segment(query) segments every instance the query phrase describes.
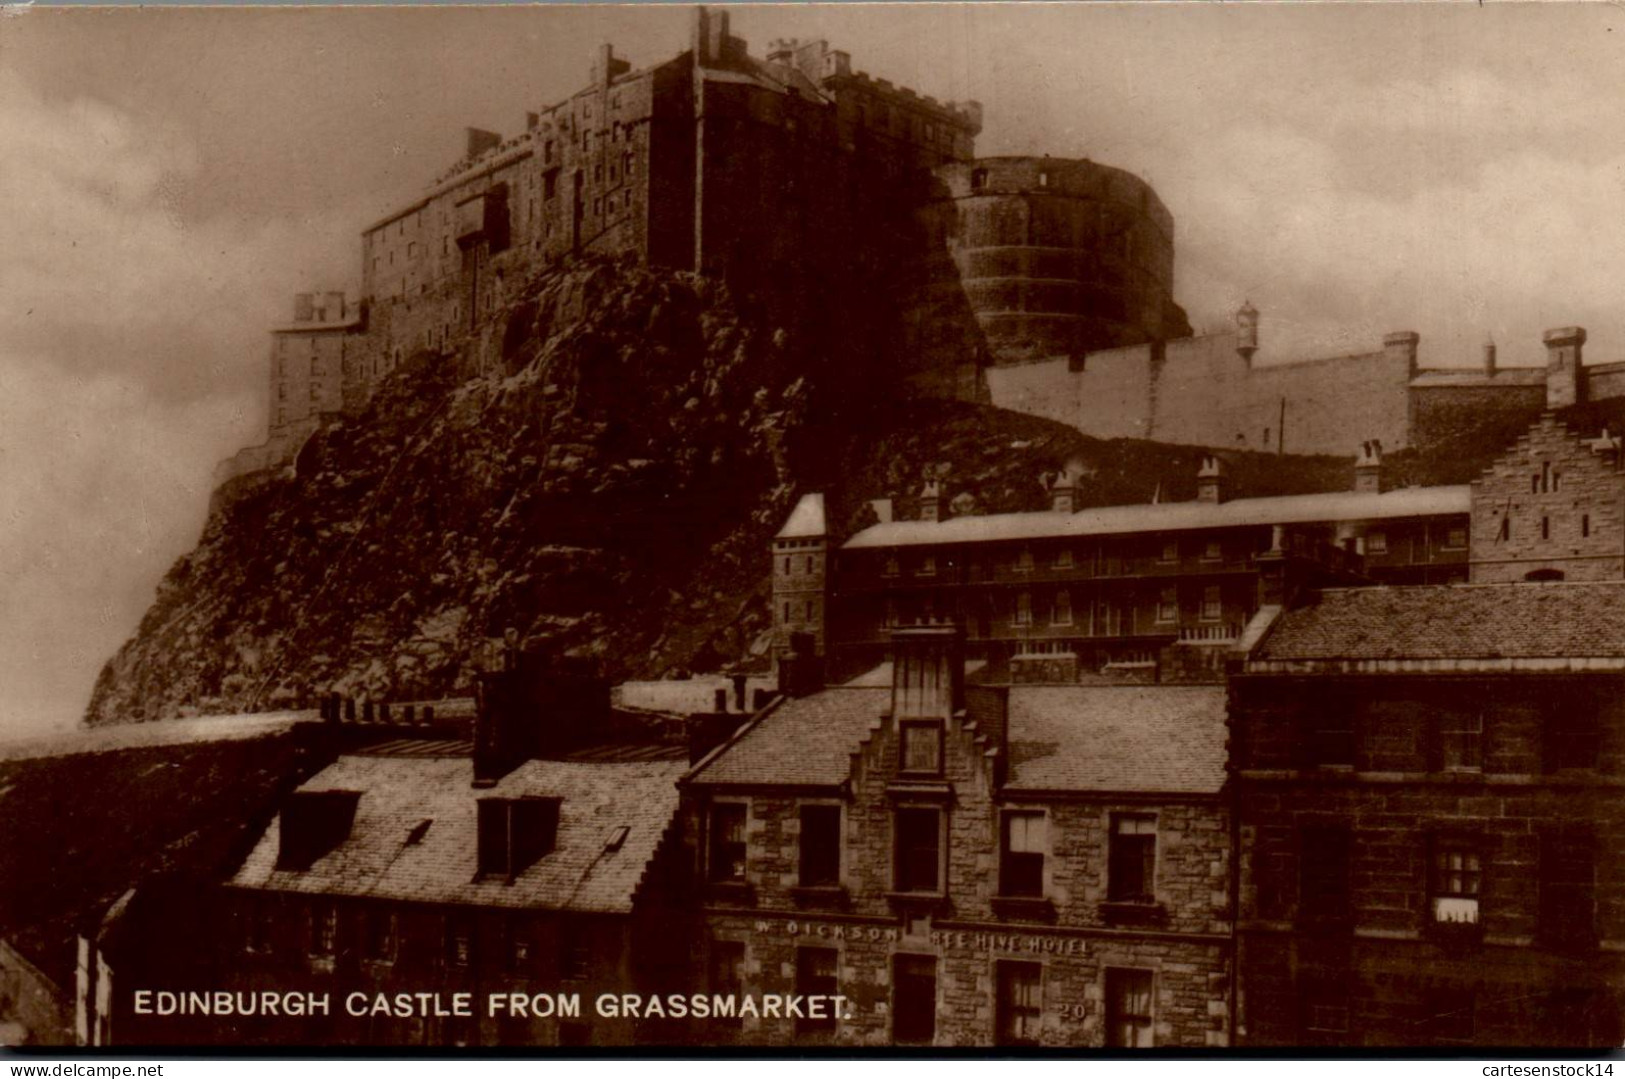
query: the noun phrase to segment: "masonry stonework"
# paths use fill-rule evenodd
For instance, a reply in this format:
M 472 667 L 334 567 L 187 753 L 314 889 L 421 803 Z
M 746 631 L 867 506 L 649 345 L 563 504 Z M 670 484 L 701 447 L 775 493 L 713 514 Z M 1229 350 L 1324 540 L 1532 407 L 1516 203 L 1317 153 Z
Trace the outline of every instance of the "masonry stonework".
M 1548 412 L 1473 484 L 1472 549 L 1471 580 L 1481 584 L 1533 579 L 1610 580 L 1625 574 L 1625 474 L 1620 471 L 1619 446 L 1612 440 L 1583 441 Z

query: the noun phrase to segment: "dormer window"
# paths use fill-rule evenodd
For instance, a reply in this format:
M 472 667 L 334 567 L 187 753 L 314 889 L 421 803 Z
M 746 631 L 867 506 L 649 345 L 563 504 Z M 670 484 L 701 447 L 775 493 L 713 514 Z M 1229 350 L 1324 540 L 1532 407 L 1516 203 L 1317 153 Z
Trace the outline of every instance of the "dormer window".
M 923 721 L 904 721 L 900 727 L 899 766 L 901 772 L 913 775 L 940 775 L 942 771 L 942 750 L 943 728 L 940 722 L 927 720 Z
M 279 845 L 275 866 L 276 870 L 307 871 L 318 860 L 338 847 L 350 834 L 361 792 L 347 791 L 297 791 L 289 798 L 280 815 Z
M 510 882 L 541 858 L 551 853 L 556 845 L 560 800 L 556 798 L 526 797 L 514 799 L 481 799 L 477 802 L 478 824 L 477 851 L 478 871 L 476 880 L 499 876 Z

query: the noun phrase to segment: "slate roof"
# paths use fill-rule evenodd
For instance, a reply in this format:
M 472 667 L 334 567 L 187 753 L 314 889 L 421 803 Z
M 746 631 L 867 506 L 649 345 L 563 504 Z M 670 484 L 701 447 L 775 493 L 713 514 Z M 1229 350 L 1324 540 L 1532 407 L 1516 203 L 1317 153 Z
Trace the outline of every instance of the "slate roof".
M 322 770 L 333 758 L 306 729 L 268 733 L 255 721 L 163 721 L 100 729 L 67 739 L 58 754 L 32 753 L 21 759 L 0 760 L 0 936 L 55 982 L 72 991 L 76 934 L 95 924 L 124 892 L 164 877 L 208 882 L 221 879 L 239 864 L 273 814 L 282 792 Z M 180 739 L 172 744 L 124 745 L 125 736 L 137 734 Z
M 770 785 L 838 785 L 849 777 L 852 754 L 891 704 L 891 686 L 882 687 L 831 687 L 810 696 L 785 700 L 751 724 L 718 754 L 703 762 L 690 776 L 699 783 Z
M 1338 492 L 1230 500 L 1222 503 L 1187 502 L 1097 507 L 1069 514 L 1045 511 L 961 517 L 940 521 L 900 521 L 874 525 L 854 535 L 843 547 L 853 549 L 1120 534 L 1297 523 L 1372 520 L 1419 516 L 1469 513 L 1472 504 L 1469 485 L 1403 488 L 1382 493 Z
M 1223 686 L 1015 686 L 1009 690 L 1009 762 L 1006 790 L 1079 791 L 1210 794 L 1219 791 L 1225 780 L 1226 698 Z
M 793 510 L 786 523 L 776 535 L 776 539 L 807 538 L 821 537 L 827 535 L 827 526 L 824 496 L 820 493 L 810 493 L 802 496 Z
M 1252 661 L 1426 659 L 1625 658 L 1625 582 L 1555 582 L 1494 585 L 1460 585 L 1328 590 L 1310 605 L 1284 613 L 1253 656 Z
M 301 786 L 302 791 L 360 791 L 361 795 L 350 836 L 306 871 L 275 870 L 279 827 L 269 827 L 232 881 L 234 885 L 298 893 L 377 897 L 396 900 L 610 913 L 628 913 L 647 869 L 677 809 L 676 779 L 687 769 L 684 760 L 617 762 L 528 761 L 489 789 L 472 789 L 472 761 L 467 758 L 408 758 L 345 756 Z M 527 796 L 561 797 L 556 848 L 508 883 L 500 878 L 476 881 L 476 799 Z M 621 825 L 630 829 L 619 849 L 606 851 L 606 843 Z M 426 819 L 433 822 L 418 843 L 407 844 L 408 833 Z
M 1225 694 L 1220 686 L 1016 686 L 1009 689 L 1010 790 L 1128 791 L 1154 793 L 1213 793 L 1224 784 Z M 691 775 L 693 782 L 710 784 L 837 786 L 850 776 L 851 758 L 890 705 L 890 688 L 840 686 L 787 702 L 767 713 Z

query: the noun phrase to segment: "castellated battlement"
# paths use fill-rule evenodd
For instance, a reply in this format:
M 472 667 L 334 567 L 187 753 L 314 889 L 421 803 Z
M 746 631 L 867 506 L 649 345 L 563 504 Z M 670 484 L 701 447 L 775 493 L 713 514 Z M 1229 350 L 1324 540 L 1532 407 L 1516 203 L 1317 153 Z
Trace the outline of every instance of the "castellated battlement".
M 1190 335 L 1188 320 L 1173 299 L 1173 218 L 1148 184 L 1128 172 L 1089 161 L 1041 157 L 997 157 L 950 163 L 935 169 L 933 189 L 919 211 L 926 248 L 917 291 L 908 303 L 915 332 L 904 347 L 934 369 L 966 364 L 995 368 L 1058 359 L 1074 362 L 1088 352 Z
M 588 81 L 569 96 L 526 113 L 522 132 L 509 137 L 476 126 L 463 130 L 459 158 L 417 198 L 389 209 L 361 231 L 360 295 L 301 294 L 291 322 L 272 329 L 268 439 L 225 466 L 231 475 L 286 465 L 323 417 L 358 414 L 384 379 L 411 355 L 430 355 L 470 376 L 501 371 L 510 301 L 536 273 L 584 256 L 605 256 L 722 279 L 736 299 L 792 334 L 827 330 L 827 311 L 842 309 L 853 336 L 878 343 L 900 384 L 919 393 L 963 397 L 1050 417 L 1097 436 L 1130 436 L 1213 446 L 1336 452 L 1370 437 L 1397 449 L 1497 410 L 1518 412 L 1625 394 L 1625 365 L 1582 366 L 1583 330 L 1553 332 L 1546 368 L 1422 371 L 1416 334 L 1399 331 L 1369 353 L 1313 363 L 1270 353 L 1267 321 L 1245 304 L 1233 332 L 1196 336 L 1175 297 L 1174 218 L 1150 184 L 1127 171 L 1084 159 L 975 156 L 984 117 L 979 102 L 951 103 L 854 69 L 850 55 L 820 40 L 779 39 L 759 58 L 731 31 L 729 10 L 698 8 L 685 52 L 638 68 L 604 44 L 584 64 Z

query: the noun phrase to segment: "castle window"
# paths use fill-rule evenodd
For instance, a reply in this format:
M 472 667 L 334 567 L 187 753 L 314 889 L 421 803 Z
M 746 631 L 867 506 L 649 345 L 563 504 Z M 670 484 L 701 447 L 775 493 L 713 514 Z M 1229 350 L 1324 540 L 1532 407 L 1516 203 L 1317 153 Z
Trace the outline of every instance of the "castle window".
M 792 619 L 791 609 L 791 605 L 788 601 L 784 603 L 783 610 L 783 617 L 782 621 L 786 624 L 790 623 Z
M 1038 186 L 1041 188 L 1048 188 L 1050 180 L 1050 175 L 1048 171 L 1040 171 L 1038 175 Z
M 1510 520 L 1510 516 L 1506 516 L 1501 519 L 1498 537 L 1500 542 L 1509 542 L 1511 537 Z
M 981 190 L 986 187 L 988 178 L 988 173 L 986 169 L 977 169 L 972 171 L 971 184 L 973 190 Z
M 603 165 L 601 163 L 594 166 L 593 177 L 594 182 L 599 182 L 603 181 L 604 171 Z
M 786 576 L 793 574 L 792 565 L 792 559 L 788 556 L 784 558 L 783 565 L 783 572 Z
M 552 169 L 543 174 L 543 199 L 550 200 L 556 196 L 556 189 L 558 170 Z
M 1590 523 L 1589 514 L 1582 515 L 1581 522 L 1581 533 L 1582 537 L 1589 537 L 1590 533 Z
M 811 622 L 816 620 L 816 605 L 814 601 L 808 601 L 806 604 L 806 621 Z
M 1543 516 L 1541 519 L 1541 538 L 1548 541 L 1550 537 L 1550 526 L 1549 517 Z
M 622 170 L 625 177 L 630 178 L 634 172 L 634 153 L 628 150 L 623 156 L 623 161 Z

